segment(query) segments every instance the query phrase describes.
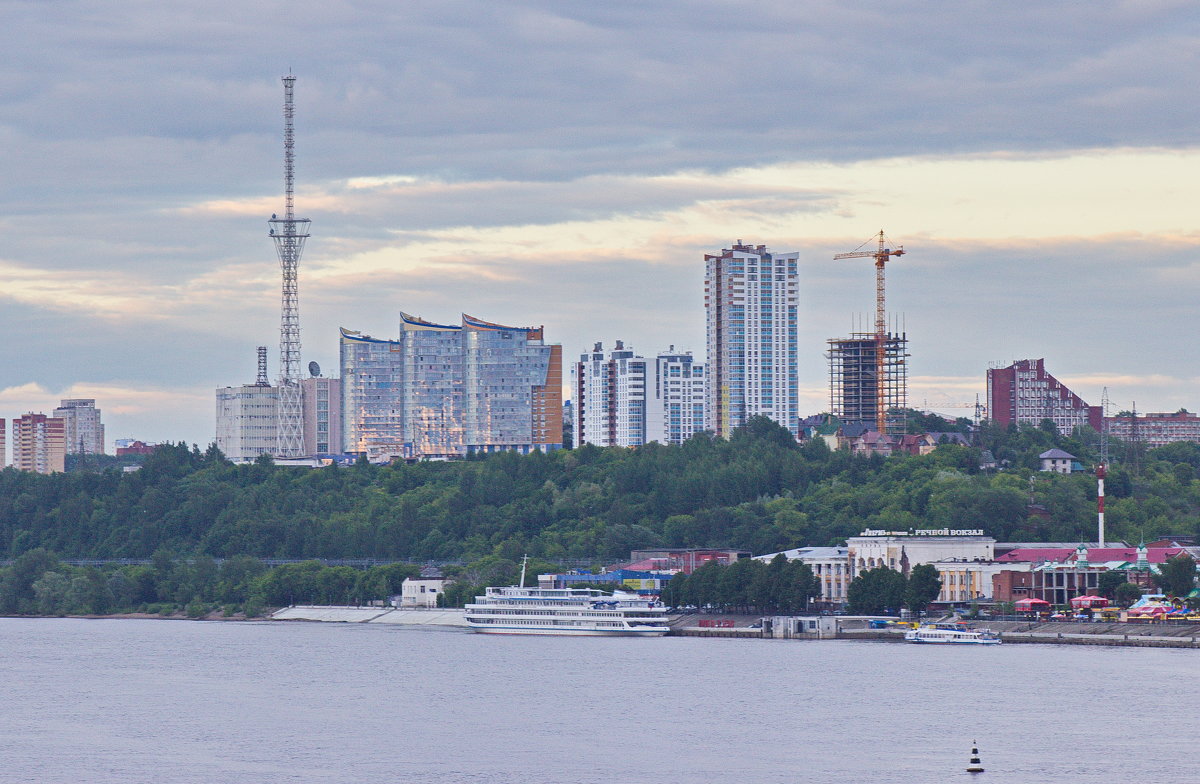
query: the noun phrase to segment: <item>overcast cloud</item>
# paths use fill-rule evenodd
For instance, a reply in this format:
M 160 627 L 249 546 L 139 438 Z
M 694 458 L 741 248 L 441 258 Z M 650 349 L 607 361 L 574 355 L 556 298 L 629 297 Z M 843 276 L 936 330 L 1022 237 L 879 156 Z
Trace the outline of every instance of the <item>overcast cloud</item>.
M 1193 216 L 1200 171 L 1199 113 L 1191 85 L 1200 67 L 1200 21 L 1191 2 L 1024 3 L 960 2 L 375 2 L 167 3 L 0 2 L 0 388 L 0 418 L 53 408 L 62 396 L 96 396 L 112 437 L 210 442 L 213 387 L 252 381 L 255 346 L 278 344 L 278 266 L 264 221 L 282 208 L 281 74 L 296 73 L 298 212 L 314 221 L 299 283 L 305 357 L 336 373 L 337 326 L 393 337 L 399 309 L 450 322 L 462 312 L 505 323 L 542 324 L 570 359 L 596 341 L 625 340 L 646 354 L 674 344 L 703 354 L 702 257 L 738 239 L 802 253 L 801 383 L 805 413 L 826 407 L 824 341 L 869 321 L 873 281 L 869 263 L 832 262 L 882 228 L 911 252 L 889 268 L 889 304 L 912 340 L 912 402 L 936 408 L 974 402 L 988 364 L 1037 356 L 1092 403 L 1107 385 L 1115 406 L 1154 410 L 1200 407 L 1195 340 L 1200 243 Z

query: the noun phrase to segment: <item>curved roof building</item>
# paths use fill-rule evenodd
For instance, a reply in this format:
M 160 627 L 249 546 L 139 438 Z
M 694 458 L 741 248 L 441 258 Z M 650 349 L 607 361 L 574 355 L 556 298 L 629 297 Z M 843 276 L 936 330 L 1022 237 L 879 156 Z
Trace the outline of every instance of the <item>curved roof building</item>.
M 561 346 L 544 344 L 542 327 L 509 327 L 463 314 L 461 325 L 440 324 L 401 312 L 399 340 L 380 340 L 343 329 L 341 350 L 345 451 L 366 453 L 369 459 L 459 457 L 471 452 L 552 450 L 562 447 Z

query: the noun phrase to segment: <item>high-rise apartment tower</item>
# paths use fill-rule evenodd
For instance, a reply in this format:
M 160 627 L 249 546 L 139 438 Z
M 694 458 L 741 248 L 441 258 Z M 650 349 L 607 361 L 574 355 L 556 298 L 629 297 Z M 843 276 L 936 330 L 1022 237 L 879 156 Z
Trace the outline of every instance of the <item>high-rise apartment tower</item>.
M 66 427 L 63 419 L 42 414 L 28 413 L 12 421 L 12 440 L 13 456 L 12 465 L 15 469 L 45 474 L 64 471 L 66 451 Z
M 54 416 L 63 419 L 65 423 L 66 449 L 67 454 L 103 454 L 105 450 L 105 430 L 101 420 L 101 411 L 95 407 L 95 399 L 67 399 L 60 401 L 60 407 L 54 410 Z
M 639 446 L 648 442 L 681 443 L 703 429 L 704 391 L 703 364 L 694 362 L 690 352 L 677 352 L 673 347 L 651 359 L 639 356 L 618 340 L 606 358 L 601 343 L 596 343 L 592 351 L 583 354 L 573 368 L 573 391 L 577 407 L 574 413 L 574 443 L 578 446 L 586 443 L 601 446 Z
M 798 430 L 798 378 L 797 365 L 798 253 L 772 254 L 764 245 L 752 246 L 739 241 L 730 248 L 706 256 L 705 297 L 708 354 L 705 411 L 706 428 L 725 438 L 753 416 L 767 416 L 796 434 Z

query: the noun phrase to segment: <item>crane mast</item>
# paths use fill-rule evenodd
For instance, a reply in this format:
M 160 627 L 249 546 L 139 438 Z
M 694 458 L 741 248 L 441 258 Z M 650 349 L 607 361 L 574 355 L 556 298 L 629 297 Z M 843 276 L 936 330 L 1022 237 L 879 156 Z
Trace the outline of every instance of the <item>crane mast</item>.
M 887 401 L 884 379 L 884 356 L 887 344 L 886 303 L 886 290 L 885 267 L 889 258 L 905 255 L 904 247 L 888 248 L 885 235 L 881 228 L 877 236 L 878 246 L 875 251 L 864 251 L 858 250 L 846 253 L 836 254 L 833 258 L 837 260 L 855 258 L 874 258 L 876 274 L 876 309 L 874 338 L 875 348 L 876 394 L 876 429 L 882 435 L 886 435 L 887 431 L 886 411 Z

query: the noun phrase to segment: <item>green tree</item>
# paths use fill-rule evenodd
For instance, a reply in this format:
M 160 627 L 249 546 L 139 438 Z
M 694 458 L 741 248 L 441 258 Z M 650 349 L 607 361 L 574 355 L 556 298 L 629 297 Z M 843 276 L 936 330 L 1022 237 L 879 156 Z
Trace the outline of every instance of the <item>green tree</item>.
M 1155 583 L 1166 593 L 1176 597 L 1184 597 L 1196 587 L 1196 562 L 1191 556 L 1185 553 L 1181 553 L 1169 559 L 1159 566 L 1159 573 L 1154 576 Z
M 7 614 L 30 614 L 36 612 L 35 603 L 37 597 L 33 585 L 45 572 L 59 569 L 58 558 L 44 548 L 36 548 L 20 555 L 11 566 L 4 570 L 3 577 L 0 581 L 0 612 Z
M 57 571 L 46 571 L 31 585 L 35 595 L 35 609 L 38 614 L 45 615 L 54 615 L 63 614 L 68 611 L 64 608 L 70 585 L 70 578 Z
M 795 614 L 807 611 L 810 601 L 820 595 L 820 582 L 809 565 L 798 560 L 794 560 L 788 563 L 786 579 L 783 589 L 780 593 L 780 611 L 786 614 Z
M 666 606 L 672 608 L 677 608 L 684 605 L 685 584 L 688 578 L 684 573 L 680 572 L 675 574 L 663 585 L 660 597 Z
M 1124 572 L 1113 570 L 1100 573 L 1098 580 L 1098 591 L 1101 595 L 1110 599 L 1114 598 L 1116 588 L 1127 582 Z
M 870 570 L 864 570 L 852 580 L 847 590 L 848 610 L 853 614 L 867 615 L 894 614 L 903 606 L 907 581 L 901 573 L 885 566 L 881 566 Z
M 936 599 L 942 589 L 942 581 L 936 568 L 930 564 L 921 564 L 913 567 L 907 580 L 904 596 L 905 605 L 913 613 L 923 612 L 930 602 Z
M 1140 598 L 1143 592 L 1143 588 L 1133 583 L 1125 582 L 1115 588 L 1114 593 L 1114 600 L 1116 604 L 1123 607 L 1127 607 Z
M 715 561 L 711 561 L 694 570 L 686 582 L 686 598 L 687 604 L 696 606 L 699 610 L 704 611 L 707 606 L 715 604 L 719 601 L 718 582 L 723 567 Z

